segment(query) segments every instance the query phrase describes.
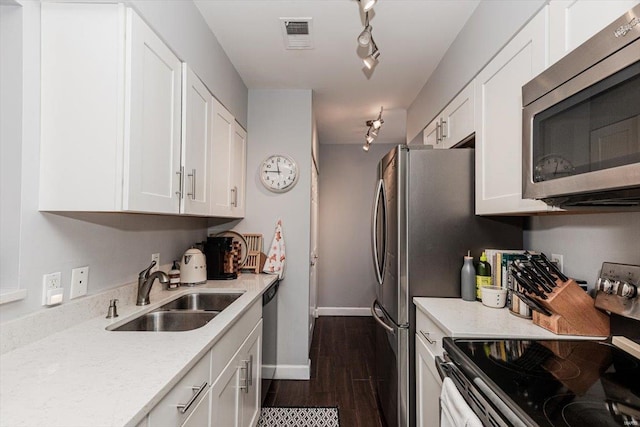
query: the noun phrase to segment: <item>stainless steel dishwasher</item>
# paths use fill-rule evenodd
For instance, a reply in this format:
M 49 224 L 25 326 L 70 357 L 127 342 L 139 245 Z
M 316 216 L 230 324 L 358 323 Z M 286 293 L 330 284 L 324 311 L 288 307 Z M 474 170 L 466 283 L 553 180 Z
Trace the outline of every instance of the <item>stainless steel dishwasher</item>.
M 264 402 L 268 391 L 275 374 L 277 359 L 277 294 L 280 280 L 276 280 L 263 294 L 263 314 L 262 312 L 263 324 L 262 367 L 261 401 Z

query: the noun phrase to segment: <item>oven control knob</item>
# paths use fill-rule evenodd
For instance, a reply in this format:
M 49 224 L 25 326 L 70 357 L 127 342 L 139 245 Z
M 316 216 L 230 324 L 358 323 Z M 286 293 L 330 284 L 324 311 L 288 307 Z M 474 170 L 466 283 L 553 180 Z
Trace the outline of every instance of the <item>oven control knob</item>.
M 612 292 L 613 284 L 609 279 L 603 278 L 599 278 L 598 281 L 597 286 L 598 284 L 598 289 L 603 292 L 608 294 Z
M 622 285 L 621 296 L 629 298 L 634 298 L 637 294 L 637 287 L 634 285 L 623 281 Z

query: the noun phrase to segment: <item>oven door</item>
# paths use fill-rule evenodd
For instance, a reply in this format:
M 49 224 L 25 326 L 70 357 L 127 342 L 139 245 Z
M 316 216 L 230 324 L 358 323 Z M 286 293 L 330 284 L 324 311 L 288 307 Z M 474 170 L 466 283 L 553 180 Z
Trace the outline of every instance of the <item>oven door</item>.
M 640 63 L 638 55 L 640 51 L 640 38 L 574 77 L 523 108 L 523 197 L 541 199 L 553 205 L 565 206 L 578 205 L 591 205 L 636 206 L 640 201 Z M 526 85 L 522 90 L 526 99 Z
M 477 417 L 483 426 L 506 427 L 512 426 L 517 427 L 528 427 L 525 423 L 505 405 L 497 395 L 493 393 L 483 380 L 477 377 L 471 378 L 465 374 L 463 370 L 452 361 L 446 352 L 443 357 L 436 356 L 436 364 L 438 371 L 443 379 L 443 389 L 445 385 L 444 379 L 449 378 L 470 409 Z M 440 402 L 440 427 L 455 425 L 456 420 L 448 421 L 453 418 L 448 415 L 463 412 L 459 409 L 449 407 L 451 399 L 444 399 L 441 395 Z

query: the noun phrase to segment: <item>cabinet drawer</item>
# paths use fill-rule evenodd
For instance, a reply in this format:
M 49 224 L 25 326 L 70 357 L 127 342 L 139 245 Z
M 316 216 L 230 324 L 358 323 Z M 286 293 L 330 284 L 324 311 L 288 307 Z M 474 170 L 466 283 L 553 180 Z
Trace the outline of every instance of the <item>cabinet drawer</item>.
M 190 416 L 196 406 L 204 399 L 211 384 L 210 373 L 211 353 L 209 352 L 176 384 L 162 400 L 149 414 L 149 427 L 170 425 L 179 426 Z M 183 413 L 178 407 L 178 405 L 187 405 L 191 400 L 201 387 L 199 395 Z
M 443 353 L 442 340 L 444 336 L 446 336 L 445 332 L 438 326 L 426 315 L 419 310 L 416 310 L 416 335 L 423 339 L 425 345 L 434 355 L 441 356 Z

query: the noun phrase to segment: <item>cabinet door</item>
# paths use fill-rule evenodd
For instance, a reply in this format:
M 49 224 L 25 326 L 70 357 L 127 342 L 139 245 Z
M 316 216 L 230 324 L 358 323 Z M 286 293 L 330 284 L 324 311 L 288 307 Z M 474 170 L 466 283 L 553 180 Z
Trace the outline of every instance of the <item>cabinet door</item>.
M 530 21 L 498 54 L 476 77 L 476 141 L 476 214 L 503 214 L 545 211 L 549 209 L 544 202 L 522 199 L 522 100 L 521 87 L 544 69 L 547 63 L 546 38 L 547 6 Z
M 179 213 L 179 182 L 181 130 L 181 62 L 150 28 L 129 8 L 127 14 L 127 45 L 126 49 L 127 75 L 125 86 L 125 153 L 123 206 L 125 210 L 160 213 Z
M 232 150 L 231 166 L 232 186 L 232 215 L 235 217 L 244 217 L 245 213 L 245 189 L 246 185 L 245 181 L 246 171 L 246 149 L 247 133 L 238 123 L 234 121 L 234 134 Z
M 435 355 L 428 348 L 423 341 L 420 336 L 416 334 L 416 421 L 417 427 L 435 427 L 439 426 L 439 398 L 442 386 L 442 382 L 435 368 Z
M 474 114 L 475 108 L 474 101 L 475 79 L 461 91 L 445 109 L 442 114 L 441 131 L 441 135 L 443 148 L 450 148 L 463 140 L 469 136 L 474 132 Z
M 549 21 L 550 25 L 550 60 L 552 64 L 577 47 L 640 2 L 639 0 L 554 0 L 549 3 L 550 11 Z
M 241 427 L 252 427 L 256 425 L 260 414 L 261 398 L 261 371 L 262 327 L 262 321 L 260 321 L 244 343 L 240 352 L 242 356 L 242 361 L 249 367 L 248 371 L 241 374 L 248 376 L 248 383 L 246 389 L 241 391 L 242 396 L 241 415 Z
M 231 113 L 223 106 L 218 101 L 214 100 L 213 115 L 212 154 L 211 161 L 212 169 L 211 192 L 211 213 L 215 216 L 230 216 L 232 212 L 232 203 L 235 198 L 232 192 L 232 186 L 231 166 L 233 145 L 235 133 L 235 120 Z
M 211 426 L 240 427 L 240 414 L 238 410 L 241 403 L 240 376 L 240 367 L 239 352 L 232 359 L 212 385 L 211 392 Z
M 439 116 L 431 122 L 423 131 L 423 141 L 424 145 L 430 145 L 436 148 L 443 148 L 443 146 L 440 142 L 440 116 Z
M 213 97 L 205 86 L 190 68 L 184 63 L 183 72 L 183 134 L 182 143 L 183 177 L 182 200 L 181 213 L 194 214 L 208 215 L 210 211 L 210 147 L 212 135 L 213 103 Z

